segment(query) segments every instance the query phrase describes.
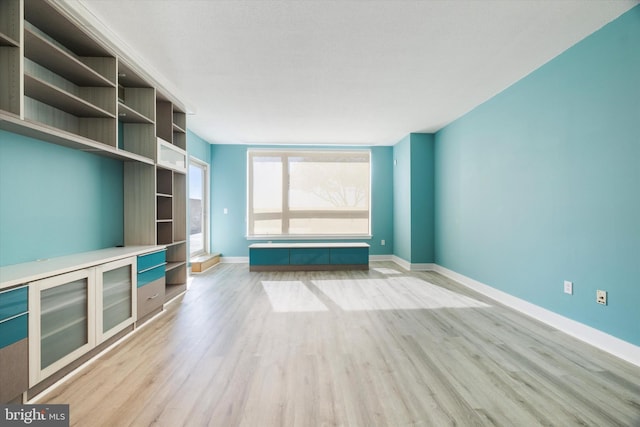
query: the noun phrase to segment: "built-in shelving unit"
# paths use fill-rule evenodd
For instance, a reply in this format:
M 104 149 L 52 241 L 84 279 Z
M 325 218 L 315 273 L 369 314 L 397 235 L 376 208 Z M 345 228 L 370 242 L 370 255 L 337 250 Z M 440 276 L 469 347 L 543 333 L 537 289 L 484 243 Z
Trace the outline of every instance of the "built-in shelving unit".
M 147 320 L 137 317 L 137 298 L 142 298 L 140 308 L 160 310 L 163 304 L 186 290 L 187 274 L 187 253 L 186 120 L 185 109 L 150 76 L 114 44 L 100 35 L 85 15 L 76 13 L 69 2 L 54 0 L 0 0 L 0 129 L 71 148 L 123 160 L 124 248 L 105 248 L 104 268 L 85 262 L 90 253 L 75 254 L 62 273 L 56 269 L 33 275 L 42 263 L 31 263 L 2 268 L 3 283 L 1 289 L 27 284 L 34 304 L 31 314 L 28 352 L 33 355 L 29 393 L 37 393 L 73 362 L 135 326 L 135 322 Z M 145 278 L 149 273 L 145 270 L 135 271 L 136 259 L 132 258 L 122 265 L 110 263 L 109 252 L 131 251 L 133 247 L 145 248 L 139 255 L 150 251 L 163 253 L 162 263 L 155 267 L 158 278 L 153 284 L 136 289 L 134 275 Z M 19 358 L 23 368 L 27 366 L 26 345 Z M 86 289 L 97 292 L 95 299 L 86 293 Z M 15 390 L 25 391 L 24 383 Z M 166 267 L 163 261 L 166 247 Z
M 186 289 L 186 245 L 186 112 L 170 94 L 158 89 L 156 82 L 128 58 L 121 57 L 116 46 L 111 44 L 77 16 L 62 2 L 46 0 L 0 0 L 0 128 L 13 132 L 68 147 L 124 160 L 124 245 L 168 245 L 167 284 L 175 289 Z M 176 291 L 166 292 L 169 299 Z
M 46 1 L 26 1 L 24 7 L 24 119 L 51 127 L 110 146 L 116 147 L 116 57 L 105 47 L 78 28 L 71 18 L 66 16 L 52 4 Z
M 157 167 L 156 172 L 156 214 L 157 243 L 167 245 L 166 285 L 165 298 L 169 300 L 186 289 L 187 265 L 186 222 L 186 177 L 184 173 L 169 169 Z

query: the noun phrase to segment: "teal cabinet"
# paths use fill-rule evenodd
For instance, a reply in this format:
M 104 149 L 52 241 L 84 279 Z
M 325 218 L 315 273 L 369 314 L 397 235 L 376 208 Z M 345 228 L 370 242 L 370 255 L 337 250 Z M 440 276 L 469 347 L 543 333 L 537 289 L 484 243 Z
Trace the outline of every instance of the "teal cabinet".
M 331 248 L 331 259 L 330 263 L 340 265 L 349 265 L 368 264 L 368 248 L 362 247 L 347 247 L 345 248 Z
M 166 254 L 166 250 L 163 250 L 138 256 L 137 263 L 137 287 L 139 288 L 160 279 L 165 277 Z
M 165 297 L 166 277 L 166 250 L 162 250 L 138 256 L 137 273 L 137 320 L 138 324 L 147 320 L 153 314 L 162 310 Z
M 0 349 L 8 346 L 27 337 L 28 335 L 28 287 L 24 286 L 19 288 L 6 291 L 0 293 Z
M 154 267 L 138 273 L 137 280 L 137 287 L 139 288 L 159 279 L 164 278 L 165 274 L 165 265 L 164 264 Z
M 258 266 L 275 265 L 289 265 L 289 248 L 275 248 L 271 249 L 267 248 L 250 248 L 250 264 Z
M 137 269 L 138 273 L 139 273 L 166 263 L 166 250 L 156 251 L 148 254 L 139 255 L 137 261 Z
M 29 319 L 28 308 L 28 286 L 20 287 L 0 292 L 0 404 L 15 402 L 20 399 L 21 394 L 28 389 L 28 323 Z
M 330 264 L 330 248 L 290 248 L 290 265 L 317 265 Z
M 369 245 L 364 243 L 341 243 L 258 243 L 250 246 L 250 271 L 274 271 L 319 270 L 344 270 L 348 269 L 365 270 L 369 268 L 368 262 L 369 258 Z

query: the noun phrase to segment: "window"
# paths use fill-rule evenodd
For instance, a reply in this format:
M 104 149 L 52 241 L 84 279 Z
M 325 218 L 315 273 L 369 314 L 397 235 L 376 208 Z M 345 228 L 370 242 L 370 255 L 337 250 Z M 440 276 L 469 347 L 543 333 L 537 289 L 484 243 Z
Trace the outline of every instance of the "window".
M 208 189 L 208 165 L 198 160 L 191 158 L 189 162 L 189 232 L 190 254 L 192 256 L 208 252 L 208 199 L 207 195 Z
M 248 237 L 319 237 L 368 236 L 370 232 L 370 151 L 284 151 L 248 150 Z

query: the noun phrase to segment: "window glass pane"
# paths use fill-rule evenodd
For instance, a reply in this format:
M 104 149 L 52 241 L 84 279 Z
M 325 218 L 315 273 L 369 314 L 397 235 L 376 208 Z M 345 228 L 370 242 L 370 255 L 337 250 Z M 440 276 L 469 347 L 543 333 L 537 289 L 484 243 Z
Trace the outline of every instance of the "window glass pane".
M 321 210 L 350 210 L 354 208 L 367 209 L 369 205 L 369 165 L 365 163 L 321 162 L 294 162 L 290 162 L 290 182 L 289 205 L 290 209 Z
M 41 369 L 45 368 L 88 342 L 88 279 L 81 279 L 44 290 L 40 293 L 41 315 L 40 314 L 41 330 Z
M 282 220 L 256 220 L 254 223 L 254 233 L 258 235 L 280 235 L 282 231 Z
M 283 169 L 280 157 L 254 157 L 253 164 L 253 213 L 277 212 L 281 212 L 282 208 L 282 189 Z
M 132 316 L 131 310 L 132 306 L 131 281 L 131 266 L 123 266 L 103 273 L 103 332 L 107 332 L 114 327 L 128 319 Z

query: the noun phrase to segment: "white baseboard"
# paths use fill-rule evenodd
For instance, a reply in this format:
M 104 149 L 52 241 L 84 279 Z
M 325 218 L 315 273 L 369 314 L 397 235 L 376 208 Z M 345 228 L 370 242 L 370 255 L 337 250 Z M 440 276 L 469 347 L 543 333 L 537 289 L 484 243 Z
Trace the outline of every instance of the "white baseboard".
M 640 366 L 640 347 L 620 339 L 601 331 L 553 312 L 494 288 L 434 263 L 432 270 L 450 278 L 471 289 L 551 326 L 565 333 L 637 366 Z
M 393 261 L 393 255 L 369 255 L 369 261 L 371 262 L 375 262 L 375 261 L 379 262 L 388 261 Z
M 436 264 L 430 263 L 411 263 L 397 256 L 393 255 L 391 260 L 406 270 L 411 271 L 434 271 Z
M 221 257 L 220 260 L 221 263 L 249 263 L 249 258 L 247 257 Z

